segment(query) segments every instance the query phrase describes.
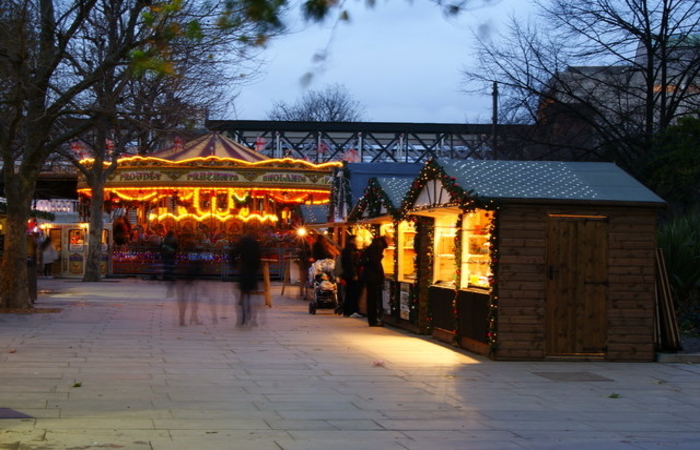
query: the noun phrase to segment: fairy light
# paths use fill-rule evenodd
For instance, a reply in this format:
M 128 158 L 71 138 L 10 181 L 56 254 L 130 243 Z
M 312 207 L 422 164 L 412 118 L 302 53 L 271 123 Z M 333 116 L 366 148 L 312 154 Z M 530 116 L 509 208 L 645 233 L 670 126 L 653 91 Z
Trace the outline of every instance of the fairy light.
M 214 219 L 224 222 L 232 218 L 240 220 L 244 222 L 256 221 L 265 222 L 276 222 L 280 219 L 275 214 L 257 213 L 243 214 L 242 212 L 238 214 L 218 214 L 206 213 L 199 215 L 187 213 L 179 214 L 168 213 L 158 214 L 153 213 L 149 216 L 149 220 L 154 221 L 163 221 L 164 219 L 171 218 L 178 222 L 187 219 L 193 219 L 200 221 Z
M 342 162 L 334 161 L 316 164 L 308 161 L 290 158 L 275 158 L 252 162 L 234 158 L 223 158 L 218 156 L 196 157 L 176 161 L 150 156 L 132 156 L 118 159 L 117 163 L 121 165 L 131 163 L 137 165 L 144 165 L 149 162 L 176 166 L 181 165 L 191 165 L 194 163 L 207 163 L 213 161 L 225 163 L 233 163 L 240 165 L 251 167 L 266 166 L 305 166 L 314 169 L 318 169 L 339 168 L 343 166 Z M 81 163 L 92 164 L 95 160 L 88 158 L 81 160 Z M 109 165 L 108 161 L 103 164 Z

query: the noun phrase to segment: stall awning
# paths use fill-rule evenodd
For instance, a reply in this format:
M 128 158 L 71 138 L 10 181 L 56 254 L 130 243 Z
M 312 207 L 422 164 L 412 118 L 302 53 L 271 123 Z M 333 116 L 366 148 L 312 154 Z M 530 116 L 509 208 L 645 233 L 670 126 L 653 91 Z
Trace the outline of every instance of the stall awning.
M 432 208 L 420 210 L 415 210 L 407 212 L 410 215 L 430 217 L 439 217 L 447 215 L 456 215 L 462 213 L 462 211 L 460 208 L 453 206 L 446 206 L 444 207 Z

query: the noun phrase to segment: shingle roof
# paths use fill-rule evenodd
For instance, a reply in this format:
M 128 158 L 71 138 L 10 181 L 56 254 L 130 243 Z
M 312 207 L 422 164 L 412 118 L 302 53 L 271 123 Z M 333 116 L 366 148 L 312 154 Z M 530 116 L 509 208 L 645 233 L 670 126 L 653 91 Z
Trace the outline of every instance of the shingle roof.
M 437 162 L 449 176 L 454 177 L 457 184 L 464 189 L 473 191 L 474 196 L 484 199 L 527 199 L 593 201 L 629 202 L 653 203 L 664 204 L 664 200 L 613 163 L 529 161 L 446 160 Z
M 377 177 L 386 177 L 407 178 L 411 180 L 415 179 L 418 175 L 423 167 L 423 163 L 348 163 L 347 167 L 349 171 L 349 181 L 353 205 L 363 195 L 370 178 Z
M 396 209 L 400 209 L 403 201 L 414 180 L 415 177 L 411 178 L 383 177 L 378 177 L 377 181 L 379 185 L 386 194 L 392 204 L 391 206 Z

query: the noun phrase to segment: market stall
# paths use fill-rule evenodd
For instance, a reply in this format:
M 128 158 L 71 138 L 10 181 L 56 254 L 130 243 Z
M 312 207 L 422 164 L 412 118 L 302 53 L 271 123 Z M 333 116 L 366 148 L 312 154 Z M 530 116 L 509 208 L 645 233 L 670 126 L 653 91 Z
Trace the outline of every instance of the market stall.
M 415 244 L 415 225 L 412 221 L 402 219 L 402 201 L 414 178 L 386 177 L 374 177 L 369 179 L 363 195 L 355 205 L 348 216 L 349 233 L 356 235 L 359 249 L 368 246 L 374 236 L 386 236 L 389 246 L 384 252 L 383 265 L 387 278 L 382 307 L 382 320 L 386 322 L 415 332 L 419 331 L 419 312 L 417 308 L 415 287 L 417 254 Z M 360 311 L 365 313 L 365 306 L 361 301 Z
M 244 232 L 254 232 L 267 249 L 282 246 L 295 246 L 294 228 L 301 222 L 299 205 L 325 204 L 329 201 L 332 171 L 341 163 L 314 164 L 301 160 L 267 158 L 219 134 L 215 133 L 146 157 L 136 156 L 120 159 L 117 168 L 110 176 L 105 186 L 105 208 L 114 218 L 114 236 L 113 269 L 115 274 L 132 274 L 157 266 L 159 245 L 167 231 L 174 231 L 183 247 L 196 245 L 204 248 L 205 272 L 214 276 L 227 276 L 226 249 Z M 89 202 L 91 192 L 84 178 L 79 178 L 78 190 L 82 202 Z M 282 272 L 282 267 L 271 268 L 273 273 Z
M 428 246 L 417 249 L 423 257 L 418 260 L 418 303 L 429 308 L 433 335 L 438 338 L 499 360 L 535 360 L 561 358 L 651 361 L 654 357 L 655 278 L 655 231 L 657 211 L 665 205 L 661 199 L 612 163 L 589 163 L 491 161 L 428 161 L 405 198 L 405 213 L 417 219 L 418 242 L 429 241 Z

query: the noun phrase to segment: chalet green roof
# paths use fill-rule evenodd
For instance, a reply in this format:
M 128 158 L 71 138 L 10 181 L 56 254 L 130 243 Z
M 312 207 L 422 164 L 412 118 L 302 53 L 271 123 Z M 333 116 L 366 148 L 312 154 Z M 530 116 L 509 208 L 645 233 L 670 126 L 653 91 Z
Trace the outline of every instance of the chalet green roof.
M 414 180 L 413 178 L 383 177 L 378 177 L 377 181 L 379 185 L 385 193 L 392 204 L 391 206 L 396 209 L 400 209 L 403 201 Z
M 455 177 L 455 183 L 466 191 L 472 191 L 473 196 L 483 199 L 565 200 L 578 201 L 629 202 L 664 204 L 662 199 L 613 163 L 535 161 L 445 160 L 437 162 L 449 177 Z

